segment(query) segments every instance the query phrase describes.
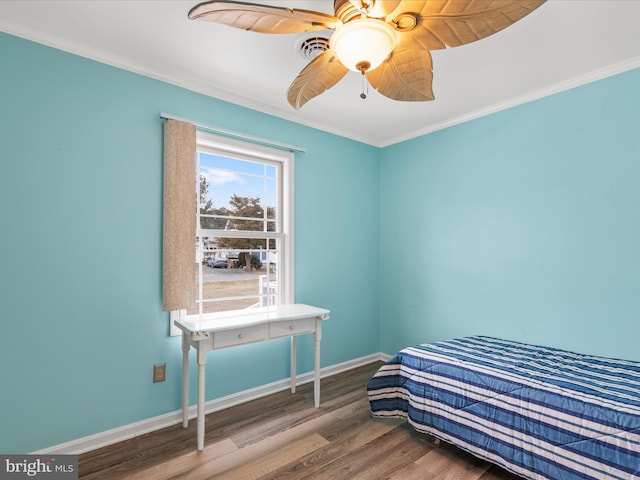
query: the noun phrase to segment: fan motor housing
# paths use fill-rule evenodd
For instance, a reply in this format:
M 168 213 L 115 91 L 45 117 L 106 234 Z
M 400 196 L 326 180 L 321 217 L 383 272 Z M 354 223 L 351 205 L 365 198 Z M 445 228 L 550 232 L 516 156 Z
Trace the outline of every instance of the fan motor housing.
M 346 23 L 357 17 L 361 16 L 361 12 L 352 4 L 350 0 L 334 0 L 334 8 L 335 16 L 339 18 L 343 23 Z

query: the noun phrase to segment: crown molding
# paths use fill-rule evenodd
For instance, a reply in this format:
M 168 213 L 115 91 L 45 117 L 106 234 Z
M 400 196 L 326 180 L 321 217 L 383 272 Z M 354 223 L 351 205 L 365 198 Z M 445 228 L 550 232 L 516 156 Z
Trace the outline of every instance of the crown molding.
M 635 57 L 576 77 L 506 100 L 439 123 L 431 125 L 425 128 L 413 131 L 401 136 L 396 137 L 376 146 L 382 148 L 431 133 L 476 119 L 549 96 L 628 71 L 640 68 L 640 57 Z
M 412 139 L 539 99 L 631 70 L 640 67 L 640 57 L 635 57 L 519 96 L 419 129 L 385 140 L 358 136 L 326 125 L 300 118 L 293 112 L 268 105 L 255 99 L 237 95 L 221 87 L 192 78 L 149 68 L 142 66 L 123 57 L 108 54 L 98 49 L 94 49 L 80 43 L 74 42 L 5 20 L 0 18 L 0 31 L 76 55 L 157 80 L 259 112 L 379 148 L 383 148 Z

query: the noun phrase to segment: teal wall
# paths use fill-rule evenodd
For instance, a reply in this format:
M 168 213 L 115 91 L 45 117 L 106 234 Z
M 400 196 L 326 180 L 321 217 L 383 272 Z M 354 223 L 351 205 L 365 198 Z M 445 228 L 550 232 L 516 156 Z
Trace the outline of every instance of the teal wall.
M 640 69 L 635 70 L 383 149 L 381 154 L 380 293 L 381 349 L 389 354 L 406 345 L 466 335 L 483 334 L 573 349 L 584 352 L 640 360 L 640 130 Z
M 0 453 L 22 453 L 35 451 L 180 409 L 180 340 L 168 336 L 168 315 L 161 310 L 162 135 L 160 111 L 304 147 L 309 151 L 296 159 L 296 276 L 297 300 L 331 309 L 331 319 L 324 323 L 321 366 L 333 365 L 379 351 L 378 310 L 378 149 L 231 104 L 11 36 L 0 33 L 0 217 L 3 225 L 0 240 L 0 301 L 3 311 L 0 334 Z M 208 400 L 287 378 L 289 365 L 289 342 L 284 340 L 209 353 L 207 396 Z M 298 367 L 300 373 L 313 370 L 313 343 L 306 337 L 299 342 Z M 152 364 L 167 362 L 167 382 L 152 384 Z M 195 399 L 194 381 L 190 398 Z
M 380 351 L 391 353 L 406 345 L 463 335 L 486 334 L 638 360 L 640 289 L 640 188 L 640 117 L 639 69 L 390 147 L 378 149 L 0 33 L 0 220 L 0 301 L 4 309 L 0 339 L 0 453 L 23 453 L 38 450 L 180 409 L 180 341 L 168 336 L 168 315 L 161 311 L 162 156 L 161 111 L 308 148 L 296 161 L 296 300 L 332 309 L 331 319 L 323 325 L 322 366 L 332 365 Z M 208 400 L 287 378 L 289 364 L 288 341 L 281 340 L 209 353 L 207 387 Z M 302 337 L 298 359 L 299 373 L 312 370 L 312 339 Z M 167 382 L 152 384 L 152 364 L 167 362 Z

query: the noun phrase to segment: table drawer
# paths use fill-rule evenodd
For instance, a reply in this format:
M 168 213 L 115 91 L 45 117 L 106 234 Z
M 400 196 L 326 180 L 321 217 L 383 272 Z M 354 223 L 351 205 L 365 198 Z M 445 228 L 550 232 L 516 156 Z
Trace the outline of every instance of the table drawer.
M 231 346 L 267 340 L 269 332 L 267 325 L 256 325 L 252 326 L 215 332 L 213 342 L 213 349 Z
M 306 319 L 284 321 L 280 322 L 272 322 L 270 325 L 270 333 L 269 331 L 270 338 L 274 338 L 286 336 L 289 336 L 312 332 L 315 330 L 315 319 L 311 318 L 304 318 Z

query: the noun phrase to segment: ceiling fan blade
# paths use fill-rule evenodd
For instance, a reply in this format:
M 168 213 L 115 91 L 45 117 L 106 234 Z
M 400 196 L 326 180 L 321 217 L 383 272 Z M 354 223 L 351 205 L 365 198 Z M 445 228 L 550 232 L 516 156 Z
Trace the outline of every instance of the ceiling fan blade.
M 441 0 L 415 1 L 411 0 L 402 4 L 402 11 L 415 13 L 399 14 L 393 19 L 401 19 L 403 15 L 415 15 L 418 23 L 415 29 L 403 33 L 412 36 L 421 47 L 430 50 L 441 49 L 447 46 L 454 47 L 466 44 L 489 36 L 511 25 L 541 6 L 547 0 Z
M 416 49 L 397 48 L 383 64 L 374 70 L 366 73 L 367 79 L 373 88 L 386 97 L 401 101 L 427 101 L 434 100 L 432 85 L 433 76 L 431 55 L 428 50 Z
M 334 16 L 319 12 L 255 4 L 243 2 L 214 0 L 198 4 L 189 11 L 188 18 L 197 19 L 223 24 L 245 30 L 249 30 L 262 33 L 277 34 L 286 34 L 317 30 L 334 29 L 341 21 Z
M 329 49 L 317 57 L 303 69 L 290 86 L 287 92 L 287 98 L 292 107 L 299 109 L 310 100 L 333 86 L 344 77 L 348 70 L 341 62 L 337 60 L 333 51 Z

